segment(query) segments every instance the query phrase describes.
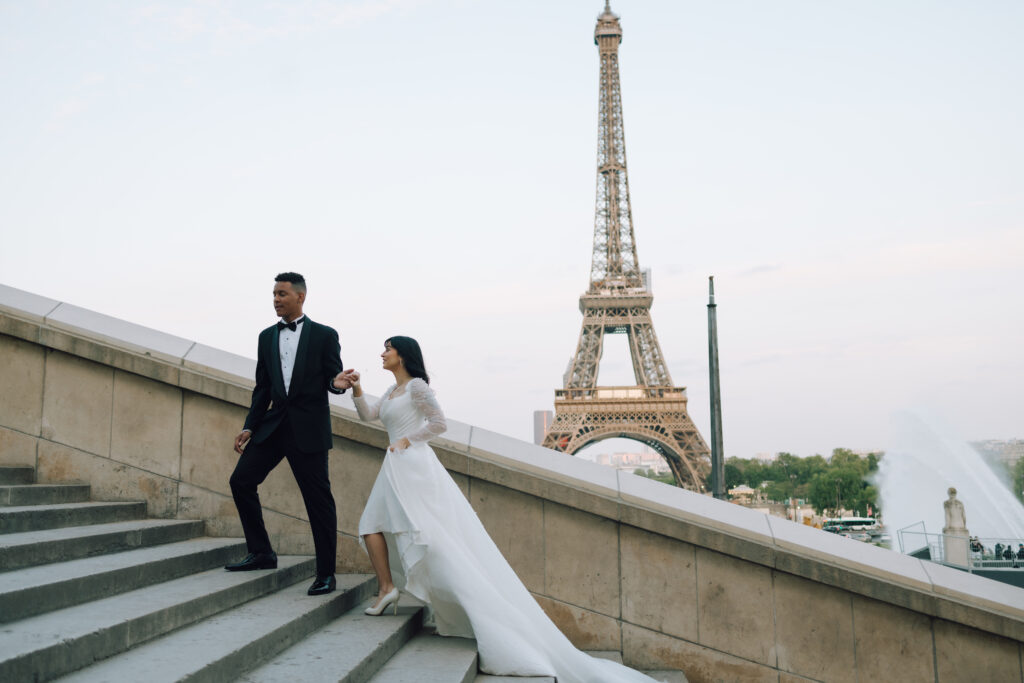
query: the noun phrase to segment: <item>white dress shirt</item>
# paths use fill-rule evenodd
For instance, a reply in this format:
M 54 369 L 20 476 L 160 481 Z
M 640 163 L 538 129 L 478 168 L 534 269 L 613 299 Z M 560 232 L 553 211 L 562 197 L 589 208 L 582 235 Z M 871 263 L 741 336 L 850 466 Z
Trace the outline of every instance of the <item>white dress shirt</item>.
M 294 321 L 297 328 L 293 331 L 286 327 L 279 331 L 279 351 L 283 381 L 286 394 L 288 393 L 295 363 L 296 356 L 303 323 L 305 319 L 303 316 Z

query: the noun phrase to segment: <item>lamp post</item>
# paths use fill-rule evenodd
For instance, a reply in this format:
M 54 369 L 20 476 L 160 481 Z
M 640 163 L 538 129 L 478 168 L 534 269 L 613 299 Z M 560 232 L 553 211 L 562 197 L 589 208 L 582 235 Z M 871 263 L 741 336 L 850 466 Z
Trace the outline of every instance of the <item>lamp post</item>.
M 718 352 L 716 306 L 714 292 L 713 276 L 709 276 L 708 330 L 710 391 L 711 437 L 711 485 L 713 496 L 719 499 L 725 499 L 724 462 L 724 457 L 722 449 L 722 425 Z

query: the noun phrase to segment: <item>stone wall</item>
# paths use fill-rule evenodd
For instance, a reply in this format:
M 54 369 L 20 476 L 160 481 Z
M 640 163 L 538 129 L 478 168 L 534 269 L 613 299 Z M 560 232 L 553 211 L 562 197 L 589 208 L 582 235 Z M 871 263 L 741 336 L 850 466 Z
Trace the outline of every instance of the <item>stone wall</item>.
M 433 442 L 438 454 L 509 561 L 549 615 L 580 648 L 622 650 L 626 663 L 643 668 L 679 668 L 693 681 L 1023 681 L 1024 591 L 586 462 L 453 421 L 447 434 Z M 227 483 L 236 458 L 230 445 L 244 418 L 252 384 L 253 361 L 0 285 L 0 464 L 34 464 L 42 482 L 89 482 L 97 499 L 144 499 L 153 517 L 203 518 L 211 535 L 242 535 Z M 346 397 L 338 397 L 331 409 L 335 439 L 329 468 L 338 505 L 340 571 L 370 571 L 355 535 L 358 519 L 383 455 L 387 437 L 380 426 L 358 422 Z M 280 466 L 261 489 L 268 527 L 279 553 L 313 553 L 301 498 L 287 466 Z

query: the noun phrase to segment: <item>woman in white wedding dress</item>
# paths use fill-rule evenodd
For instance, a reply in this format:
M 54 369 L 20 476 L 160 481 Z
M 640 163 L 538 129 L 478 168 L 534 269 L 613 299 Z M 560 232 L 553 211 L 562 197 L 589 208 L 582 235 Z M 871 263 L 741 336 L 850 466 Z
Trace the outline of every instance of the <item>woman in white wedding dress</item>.
M 359 531 L 379 582 L 379 596 L 367 614 L 380 614 L 397 602 L 400 588 L 431 606 L 439 635 L 476 638 L 481 671 L 499 675 L 555 675 L 560 683 L 653 683 L 653 679 L 616 663 L 591 657 L 575 648 L 545 614 L 495 546 L 463 494 L 440 463 L 427 441 L 447 430 L 444 415 L 431 390 L 418 343 L 409 337 L 396 336 L 386 340 L 382 366 L 394 374 L 395 381 L 372 407 L 363 395 L 356 370 L 348 370 L 335 382 L 338 388 L 351 387 L 355 406 L 362 421 L 380 419 L 387 428 L 390 444 L 359 523 Z

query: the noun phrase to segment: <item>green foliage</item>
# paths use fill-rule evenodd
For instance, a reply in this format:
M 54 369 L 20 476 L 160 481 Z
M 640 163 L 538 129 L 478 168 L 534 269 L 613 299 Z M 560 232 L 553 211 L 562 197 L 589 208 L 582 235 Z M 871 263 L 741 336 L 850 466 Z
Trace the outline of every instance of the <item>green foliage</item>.
M 1011 489 L 1016 497 L 1024 503 L 1024 458 L 1016 461 L 1012 469 L 1011 478 Z
M 744 482 L 743 474 L 741 469 L 731 462 L 724 463 L 725 485 L 726 490 L 733 488 Z
M 879 515 L 878 490 L 867 481 L 877 470 L 882 454 L 876 453 L 860 456 L 848 449 L 836 448 L 828 459 L 818 455 L 803 458 L 784 452 L 778 454 L 774 460 L 767 462 L 755 459 L 728 458 L 725 465 L 727 489 L 743 484 L 762 491 L 770 501 L 785 502 L 791 498 L 806 499 L 819 514 L 835 514 L 838 507 L 853 510 L 865 516 L 869 505 L 873 513 Z M 1020 474 L 1024 481 L 1024 469 Z

